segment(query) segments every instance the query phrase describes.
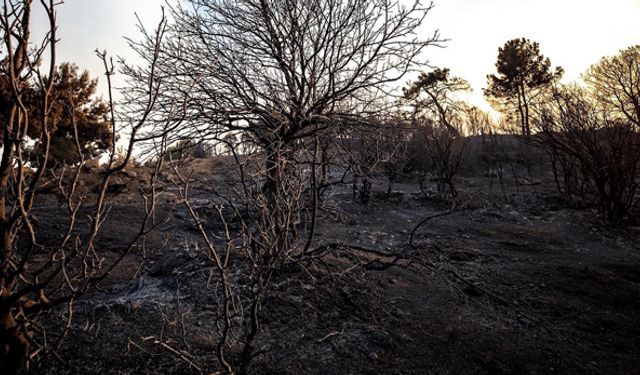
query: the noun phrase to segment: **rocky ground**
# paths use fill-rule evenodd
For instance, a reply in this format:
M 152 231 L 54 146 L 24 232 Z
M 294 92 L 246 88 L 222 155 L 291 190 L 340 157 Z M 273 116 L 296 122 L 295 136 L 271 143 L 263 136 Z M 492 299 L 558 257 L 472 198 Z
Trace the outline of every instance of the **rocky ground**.
M 254 371 L 263 374 L 640 374 L 640 230 L 632 225 L 624 229 L 609 228 L 597 222 L 592 212 L 568 208 L 555 194 L 550 183 L 537 181 L 510 183 L 505 194 L 487 195 L 487 177 L 473 176 L 458 180 L 464 203 L 457 210 L 431 219 L 417 229 L 411 245 L 409 235 L 421 220 L 447 211 L 439 200 L 424 196 L 415 184 L 399 184 L 390 198 L 378 193 L 365 206 L 352 198 L 349 187 L 334 188 L 321 215 L 315 246 L 336 242 L 345 245 L 321 262 L 304 269 L 295 266 L 277 273 L 262 308 L 263 326 Z M 209 368 L 215 364 L 215 338 L 216 284 L 211 282 L 211 264 L 198 245 L 199 237 L 183 206 L 174 202 L 170 187 L 166 188 L 158 215 L 169 219 L 147 242 L 146 249 L 128 257 L 107 282 L 75 304 L 73 326 L 60 351 L 33 368 L 31 373 L 64 374 L 121 374 L 198 373 L 194 366 Z M 115 257 L 134 232 L 140 206 L 132 187 L 117 197 L 99 241 L 100 248 Z M 61 211 L 53 199 L 37 206 L 36 214 L 41 223 L 55 223 Z M 200 187 L 195 196 L 206 213 L 206 189 Z M 184 350 L 192 364 L 172 352 L 170 348 Z M 58 236 L 55 225 L 49 225 L 46 236 Z M 385 191 L 380 180 L 376 191 Z

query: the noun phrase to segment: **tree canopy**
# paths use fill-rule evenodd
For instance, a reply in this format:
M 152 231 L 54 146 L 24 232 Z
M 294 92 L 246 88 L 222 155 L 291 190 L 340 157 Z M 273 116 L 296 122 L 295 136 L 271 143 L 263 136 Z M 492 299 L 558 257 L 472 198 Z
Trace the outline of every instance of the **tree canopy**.
M 169 103 L 184 100 L 192 124 L 200 124 L 210 132 L 234 130 L 248 133 L 264 147 L 276 139 L 286 142 L 304 137 L 329 119 L 352 115 L 359 109 L 365 108 L 373 92 L 400 78 L 424 61 L 421 52 L 428 46 L 439 42 L 437 33 L 426 37 L 416 37 L 416 31 L 431 8 L 418 1 L 407 7 L 400 7 L 397 1 L 377 0 L 315 0 L 311 1 L 281 0 L 189 0 L 171 10 L 173 22 L 167 27 L 158 67 L 165 75 L 161 101 Z M 132 45 L 144 58 L 156 48 L 151 34 L 145 34 L 145 40 Z M 145 72 L 132 72 L 130 76 L 144 76 Z M 157 105 L 161 117 L 163 108 Z M 130 92 L 132 98 L 140 93 Z
M 110 146 L 112 142 L 111 126 L 108 120 L 108 107 L 106 103 L 96 97 L 97 79 L 92 79 L 87 70 L 80 72 L 78 65 L 66 62 L 59 65 L 54 73 L 52 89 L 50 99 L 52 104 L 48 120 L 48 125 L 52 135 L 51 144 L 51 157 L 55 163 L 72 163 L 78 160 L 75 132 L 77 127 L 78 138 L 83 154 L 87 157 L 93 157 Z M 33 82 L 23 87 L 25 104 L 30 114 L 27 136 L 38 141 L 42 135 L 42 125 L 41 102 L 43 98 L 42 90 L 38 87 L 39 83 Z M 10 84 L 7 76 L 3 75 L 0 81 L 1 98 L 0 103 L 0 117 L 7 118 L 10 100 Z M 46 84 L 50 78 L 46 77 L 42 80 Z
M 404 90 L 405 97 L 411 100 L 415 108 L 416 112 L 426 111 L 431 112 L 431 117 L 435 117 L 437 123 L 443 126 L 447 131 L 456 136 L 459 135 L 459 128 L 452 124 L 452 120 L 460 108 L 461 101 L 455 97 L 454 93 L 468 91 L 471 89 L 469 83 L 464 79 L 450 75 L 449 68 L 435 68 L 434 70 L 422 73 L 416 82 L 410 84 Z M 420 93 L 424 93 L 427 97 L 421 97 Z
M 590 86 L 597 101 L 604 110 L 617 116 L 631 121 L 636 127 L 640 128 L 640 44 L 621 51 L 616 55 L 603 58 L 589 69 L 585 75 L 585 81 Z
M 551 68 L 550 59 L 541 54 L 539 44 L 524 38 L 508 40 L 499 50 L 496 65 L 497 74 L 488 75 L 488 86 L 485 92 L 485 97 L 491 101 L 506 99 L 511 103 L 515 98 L 515 106 L 520 118 L 520 126 L 522 134 L 526 136 L 531 135 L 530 120 L 530 102 L 535 95 L 535 90 L 543 88 L 560 79 L 564 71 L 561 67 Z

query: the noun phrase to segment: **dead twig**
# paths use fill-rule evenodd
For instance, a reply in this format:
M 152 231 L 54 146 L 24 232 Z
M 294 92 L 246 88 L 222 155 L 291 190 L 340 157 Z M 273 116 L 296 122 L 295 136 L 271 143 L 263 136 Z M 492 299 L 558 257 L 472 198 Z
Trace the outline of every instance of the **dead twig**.
M 321 343 L 329 339 L 330 338 L 335 336 L 344 334 L 345 328 L 344 328 L 340 331 L 334 331 L 329 333 L 322 338 L 316 341 L 319 343 Z

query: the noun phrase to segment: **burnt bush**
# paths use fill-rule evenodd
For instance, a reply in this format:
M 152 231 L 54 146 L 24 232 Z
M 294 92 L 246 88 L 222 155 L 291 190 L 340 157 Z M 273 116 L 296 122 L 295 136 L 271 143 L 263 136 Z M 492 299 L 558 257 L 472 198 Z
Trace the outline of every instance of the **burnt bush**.
M 550 155 L 557 186 L 561 194 L 570 199 L 578 199 L 586 205 L 597 208 L 600 215 L 607 223 L 620 224 L 630 217 L 638 205 L 637 193 L 640 174 L 640 133 L 631 121 L 617 117 L 611 117 L 609 112 L 600 110 L 584 88 L 570 87 L 555 90 L 551 98 L 541 111 L 539 143 L 544 146 Z

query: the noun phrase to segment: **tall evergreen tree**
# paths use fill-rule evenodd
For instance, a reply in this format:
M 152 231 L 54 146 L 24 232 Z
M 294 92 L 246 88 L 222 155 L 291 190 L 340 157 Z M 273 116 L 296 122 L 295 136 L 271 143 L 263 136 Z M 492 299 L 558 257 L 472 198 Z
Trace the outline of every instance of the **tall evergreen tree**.
M 531 135 L 530 120 L 530 103 L 537 91 L 560 79 L 564 71 L 561 67 L 557 67 L 552 71 L 549 59 L 540 53 L 539 43 L 523 38 L 508 40 L 499 50 L 496 64 L 497 74 L 488 75 L 488 86 L 484 93 L 488 100 L 492 101 L 501 100 L 506 100 L 510 103 L 514 103 L 520 118 L 520 127 L 522 135 L 527 136 Z
M 52 133 L 50 158 L 55 162 L 62 163 L 73 163 L 77 161 L 77 149 L 75 136 L 74 121 L 77 128 L 78 138 L 83 154 L 87 157 L 94 157 L 101 151 L 105 150 L 112 144 L 112 134 L 108 116 L 109 109 L 105 102 L 96 97 L 98 79 L 92 79 L 87 70 L 80 72 L 77 65 L 68 62 L 59 65 L 53 77 L 53 83 L 51 97 L 52 105 L 48 125 Z M 43 91 L 38 88 L 38 83 L 33 82 L 23 88 L 25 103 L 30 113 L 29 124 L 27 135 L 34 140 L 39 140 L 43 132 L 40 111 Z M 8 78 L 3 75 L 0 81 L 0 121 L 4 121 L 7 115 L 8 105 L 10 98 L 10 88 Z M 45 76 L 45 85 L 49 78 Z

